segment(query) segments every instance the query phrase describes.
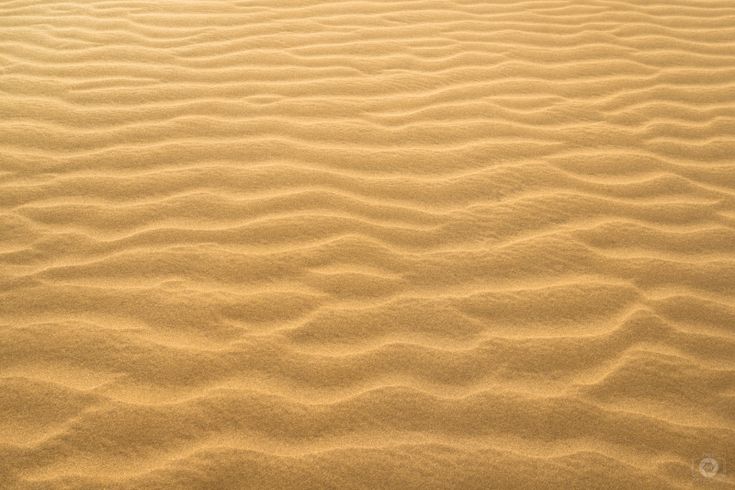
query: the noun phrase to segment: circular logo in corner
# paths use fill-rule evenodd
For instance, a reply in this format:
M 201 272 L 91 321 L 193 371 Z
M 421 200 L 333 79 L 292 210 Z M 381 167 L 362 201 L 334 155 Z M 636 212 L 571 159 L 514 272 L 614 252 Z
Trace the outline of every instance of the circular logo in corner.
M 720 470 L 720 466 L 718 462 L 715 458 L 709 457 L 704 457 L 699 463 L 699 471 L 702 476 L 706 478 L 712 478 L 716 476 Z

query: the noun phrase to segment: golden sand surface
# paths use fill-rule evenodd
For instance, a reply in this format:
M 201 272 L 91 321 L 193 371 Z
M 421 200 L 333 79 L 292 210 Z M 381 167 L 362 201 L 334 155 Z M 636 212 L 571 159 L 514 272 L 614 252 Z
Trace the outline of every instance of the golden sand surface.
M 240 1 L 14 0 L 0 2 L 0 489 L 240 489 L 735 488 L 735 2 L 731 0 L 244 0 Z

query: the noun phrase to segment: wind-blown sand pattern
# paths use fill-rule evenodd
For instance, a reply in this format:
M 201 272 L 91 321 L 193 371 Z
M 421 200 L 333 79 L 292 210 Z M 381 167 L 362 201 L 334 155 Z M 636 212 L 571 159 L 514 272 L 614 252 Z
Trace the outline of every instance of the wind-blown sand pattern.
M 14 1 L 0 7 L 0 488 L 218 488 L 648 488 L 735 488 L 735 3 L 728 1 L 376 1 Z M 704 456 L 716 457 L 721 471 L 705 479 L 696 466 Z

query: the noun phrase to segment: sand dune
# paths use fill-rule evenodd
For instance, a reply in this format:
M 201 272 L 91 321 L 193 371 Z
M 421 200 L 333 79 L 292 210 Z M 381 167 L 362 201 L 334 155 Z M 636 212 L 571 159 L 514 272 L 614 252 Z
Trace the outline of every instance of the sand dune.
M 548 0 L 479 2 L 432 0 L 153 2 L 98 0 L 64 2 L 17 0 L 0 2 L 0 426 L 0 489 L 83 488 L 652 488 L 735 488 L 735 5 L 732 1 Z M 713 478 L 697 466 L 704 457 L 714 457 L 720 467 Z

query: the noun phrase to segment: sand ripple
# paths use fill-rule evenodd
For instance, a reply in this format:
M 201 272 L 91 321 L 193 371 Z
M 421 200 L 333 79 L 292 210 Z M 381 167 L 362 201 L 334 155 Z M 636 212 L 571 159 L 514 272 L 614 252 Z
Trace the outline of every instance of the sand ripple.
M 0 488 L 687 488 L 704 480 L 695 467 L 706 454 L 719 459 L 722 472 L 707 483 L 735 488 L 735 410 L 735 6 L 731 1 L 685 0 L 663 3 L 608 0 L 511 1 L 151 2 L 104 0 L 69 2 L 15 0 L 0 3 L 0 411 Z

